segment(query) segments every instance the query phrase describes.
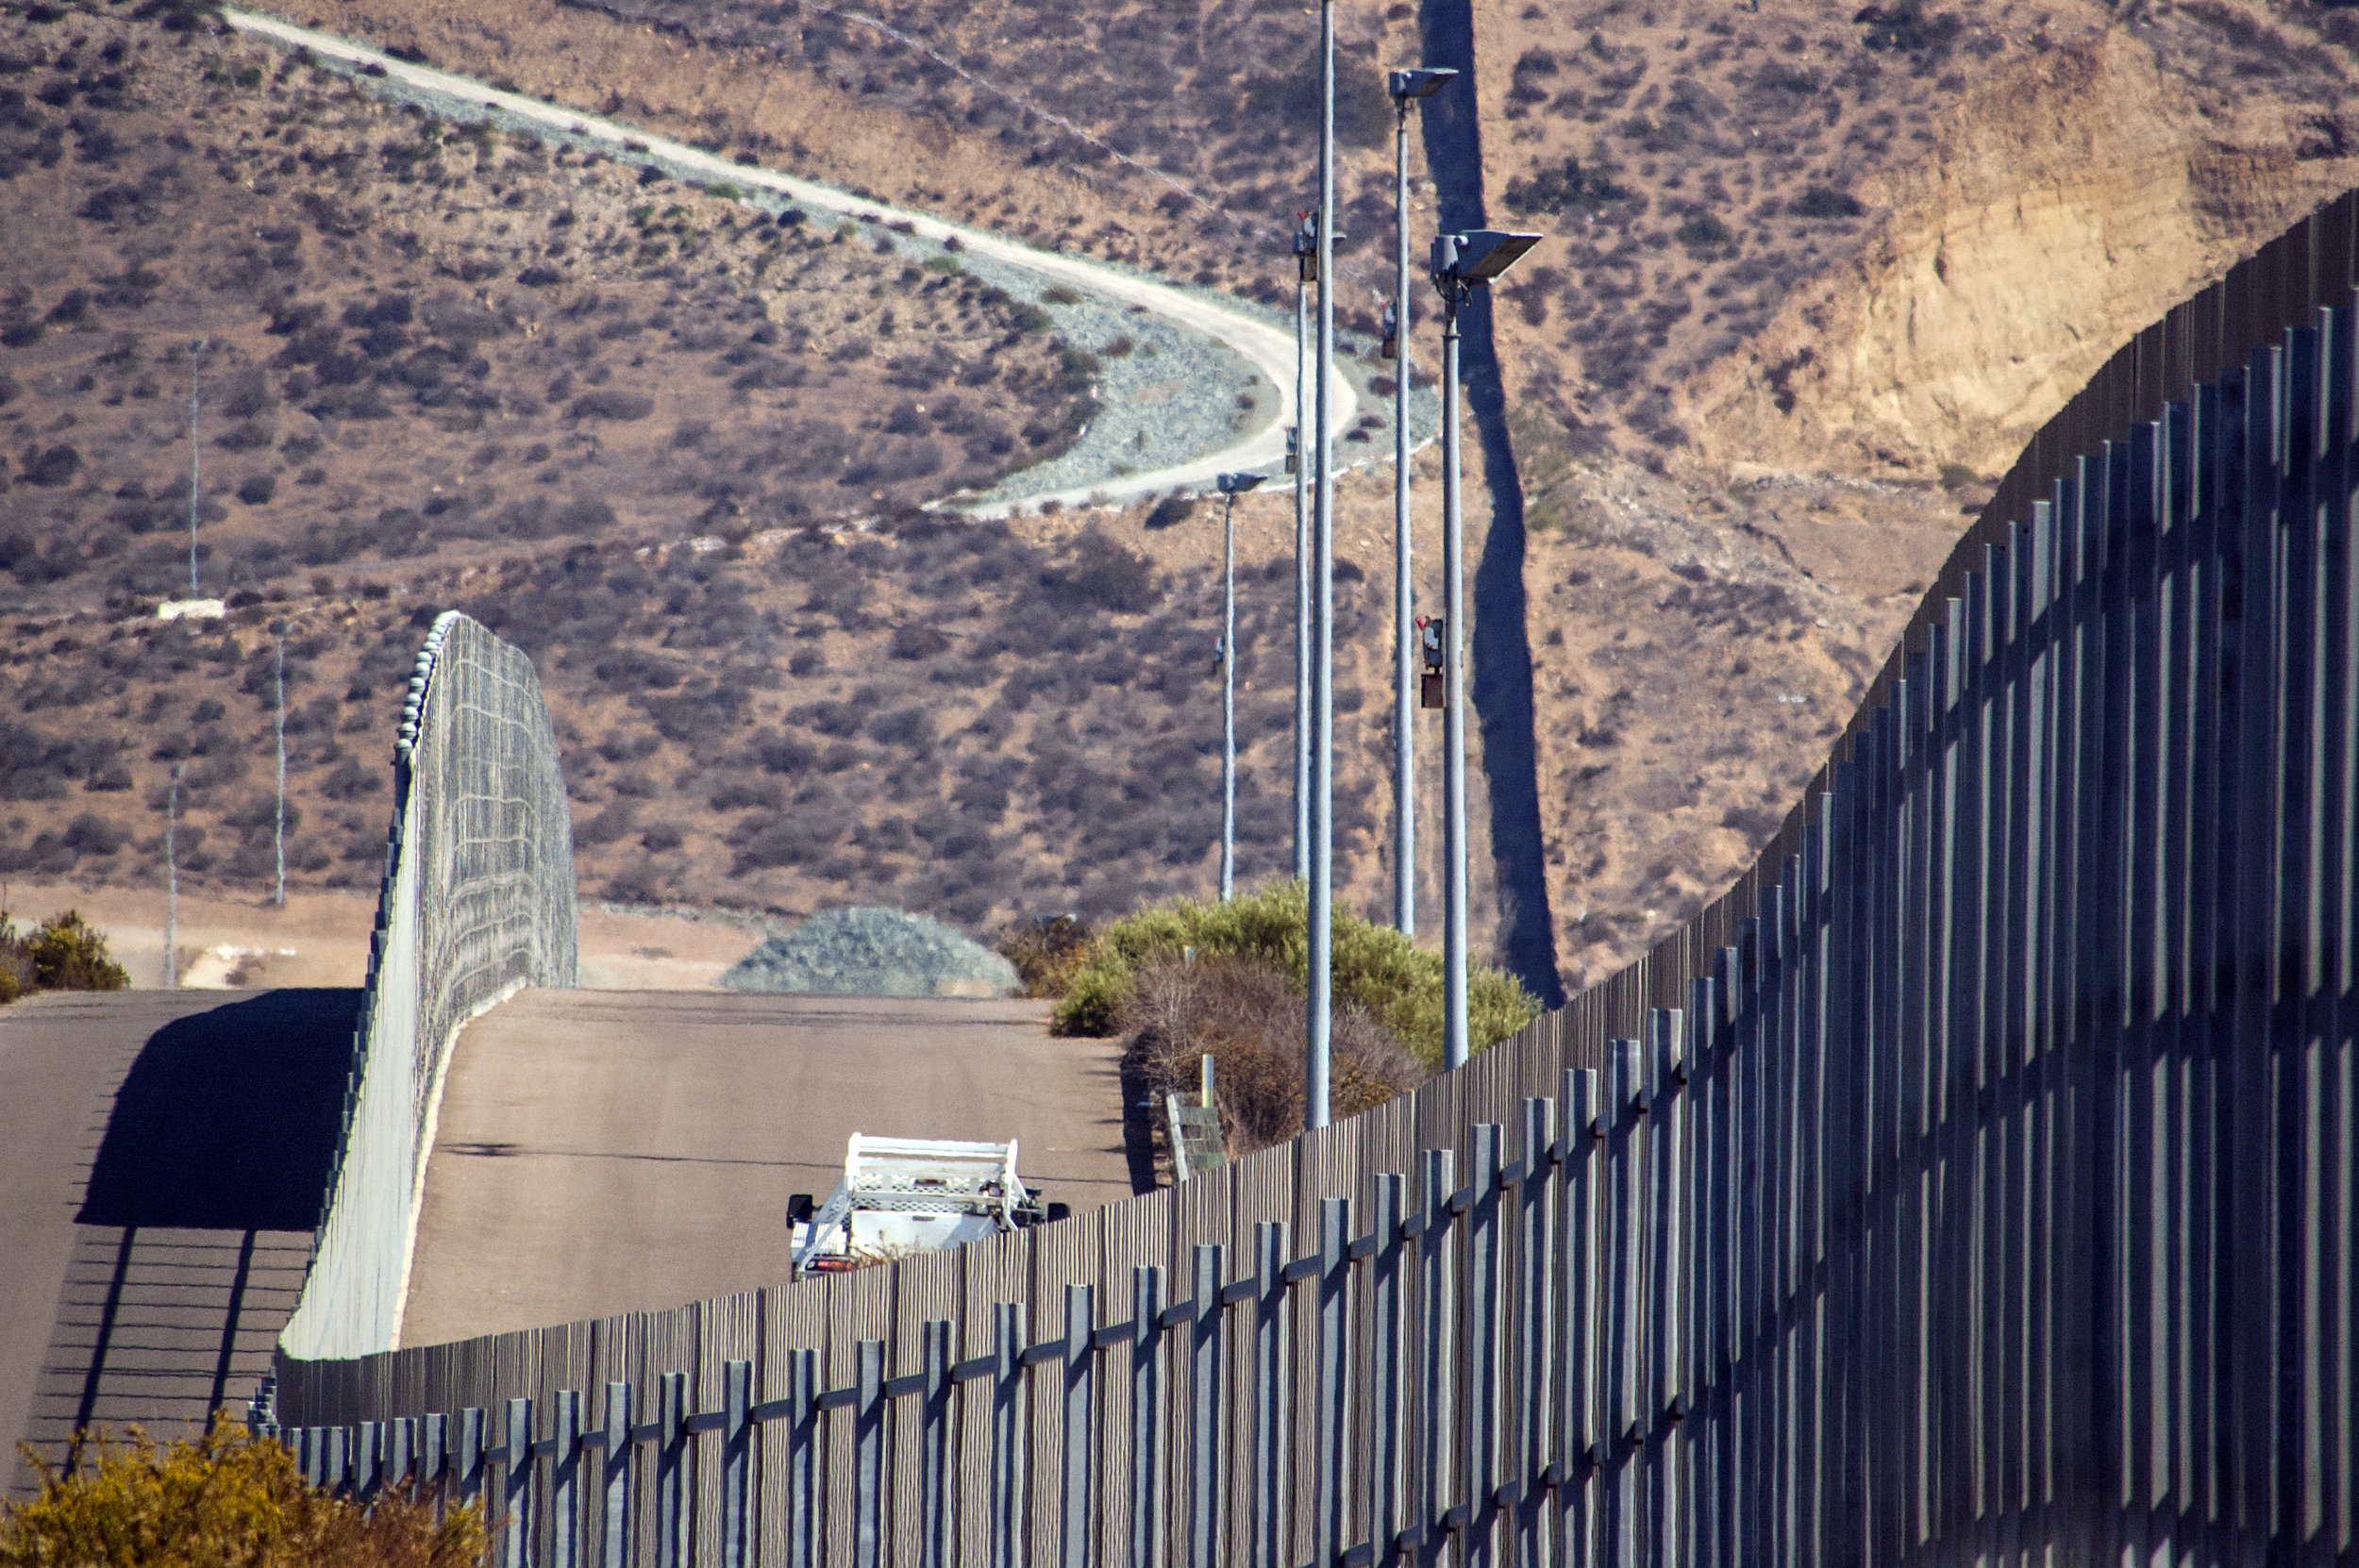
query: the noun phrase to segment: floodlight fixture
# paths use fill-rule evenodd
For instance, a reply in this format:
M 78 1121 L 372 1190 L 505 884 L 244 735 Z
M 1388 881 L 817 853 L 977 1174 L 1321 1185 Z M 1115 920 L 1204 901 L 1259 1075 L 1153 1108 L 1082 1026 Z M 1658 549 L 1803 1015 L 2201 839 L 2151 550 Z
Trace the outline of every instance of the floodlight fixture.
M 1432 245 L 1430 270 L 1438 284 L 1446 279 L 1464 286 L 1482 285 L 1496 280 L 1547 236 L 1541 234 L 1484 229 L 1437 236 Z
M 1414 68 L 1388 73 L 1387 92 L 1397 105 L 1405 106 L 1408 102 L 1428 97 L 1454 79 L 1460 73 L 1452 68 Z
M 1224 473 L 1216 476 L 1215 483 L 1217 491 L 1225 496 L 1231 496 L 1247 492 L 1259 487 L 1267 475 L 1256 473 Z

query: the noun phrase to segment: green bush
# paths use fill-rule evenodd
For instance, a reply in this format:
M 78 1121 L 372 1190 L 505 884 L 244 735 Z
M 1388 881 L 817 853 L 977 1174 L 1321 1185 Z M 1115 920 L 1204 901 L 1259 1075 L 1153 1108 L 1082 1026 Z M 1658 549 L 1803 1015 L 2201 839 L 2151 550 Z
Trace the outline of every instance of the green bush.
M 1015 966 L 1024 996 L 1036 998 L 1063 997 L 1089 957 L 1096 933 L 1088 923 L 1069 913 L 1027 919 L 1003 937 L 996 949 Z
M 21 932 L 4 911 L 0 911 L 0 1004 L 32 991 L 109 991 L 128 988 L 127 971 L 111 959 L 105 935 L 85 923 L 77 912 L 70 910 L 50 918 L 32 932 Z
M 1116 1030 L 1138 970 L 1152 961 L 1179 959 L 1192 946 L 1199 959 L 1250 956 L 1281 967 L 1297 995 L 1307 985 L 1307 893 L 1302 883 L 1287 880 L 1223 904 L 1184 899 L 1146 909 L 1113 923 L 1100 932 L 1055 1013 L 1054 1032 L 1068 1035 L 1107 1035 Z M 1440 1062 L 1444 1014 L 1442 959 L 1391 928 L 1374 926 L 1338 906 L 1332 912 L 1330 957 L 1332 983 L 1337 997 L 1360 1006 L 1431 1069 Z M 1542 1006 L 1514 977 L 1497 969 L 1477 967 L 1468 975 L 1468 1026 L 1471 1049 L 1483 1049 L 1508 1037 L 1539 1015 Z

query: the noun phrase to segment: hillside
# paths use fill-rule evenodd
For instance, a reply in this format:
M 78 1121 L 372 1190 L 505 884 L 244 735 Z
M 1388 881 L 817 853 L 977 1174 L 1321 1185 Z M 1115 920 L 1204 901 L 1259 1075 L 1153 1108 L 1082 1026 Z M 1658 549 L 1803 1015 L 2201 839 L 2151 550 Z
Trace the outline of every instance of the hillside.
M 496 132 L 432 125 L 202 26 L 41 5 L 0 12 L 18 121 L 8 198 L 41 202 L 42 243 L 7 241 L 16 397 L 0 538 L 19 591 L 4 697 L 23 715 L 10 756 L 122 742 L 91 767 L 18 762 L 64 792 L 0 784 L 18 874 L 145 876 L 144 860 L 60 849 L 85 809 L 152 836 L 145 807 L 73 780 L 130 775 L 143 801 L 174 742 L 141 719 L 205 700 L 178 662 L 209 651 L 249 685 L 267 622 L 293 609 L 334 726 L 375 724 L 415 614 L 458 602 L 536 651 L 562 725 L 588 892 L 782 910 L 893 900 L 983 929 L 1012 917 L 1209 887 L 1216 769 L 1214 514 L 1141 507 L 947 527 L 906 510 L 1051 452 L 1086 415 L 1087 365 L 1021 300 L 813 225 L 756 225 L 739 205 Z M 1473 801 L 1479 935 L 1574 983 L 1608 973 L 1711 896 L 1791 802 L 1998 470 L 2122 338 L 2358 173 L 2351 14 L 2308 4 L 1677 5 L 1344 3 L 1344 320 L 1366 328 L 1389 276 L 1390 126 L 1376 73 L 1423 55 L 1474 66 L 1414 150 L 1419 213 L 1543 228 L 1551 238 L 1476 321 L 1467 453 L 1481 723 Z M 1229 5 L 754 6 L 735 0 L 287 0 L 277 12 L 765 166 L 1270 303 L 1292 295 L 1282 237 L 1310 188 L 1313 14 Z M 1389 480 L 1380 464 L 1343 482 L 1339 887 L 1376 912 L 1389 886 Z M 1245 874 L 1285 868 L 1288 501 L 1266 493 L 1239 508 L 1246 586 Z M 206 583 L 259 594 L 227 631 L 168 632 L 128 618 L 184 572 L 186 338 L 206 335 L 208 385 L 263 389 L 204 449 L 208 475 L 274 481 L 259 504 L 208 487 Z M 77 115 L 130 114 L 182 170 L 88 218 Z M 390 411 L 356 416 L 299 354 L 329 325 Z M 115 108 L 82 86 L 115 36 L 167 94 Z M 334 761 L 298 769 L 308 833 L 353 814 Z M 253 774 L 199 808 L 211 831 L 250 843 Z M 209 722 L 251 759 L 268 726 L 250 688 Z M 304 876 L 364 876 L 356 830 L 337 826 Z M 1419 592 L 1434 602 L 1434 468 L 1421 457 Z M 918 392 L 894 335 L 929 343 L 948 396 Z M 368 355 L 402 299 L 414 344 Z M 122 154 L 108 185 L 139 192 L 150 159 Z M 599 412 L 611 388 L 654 405 L 637 421 Z M 114 716 L 83 735 L 65 717 L 87 699 Z M 136 308 L 143 359 L 110 361 Z M 401 381 L 423 359 L 443 391 Z
M 449 125 L 366 96 L 349 80 L 192 24 L 37 7 L 0 11 L 0 186 L 12 220 L 0 232 L 0 559 L 20 612 L 188 592 L 191 380 L 200 401 L 199 582 L 216 593 L 328 575 L 379 580 L 393 562 L 494 561 L 584 540 L 728 536 L 904 507 L 1055 452 L 1086 417 L 1087 374 L 1039 328 L 1046 320 L 931 248 L 922 258 L 806 222 L 783 225 L 717 193 L 477 125 Z

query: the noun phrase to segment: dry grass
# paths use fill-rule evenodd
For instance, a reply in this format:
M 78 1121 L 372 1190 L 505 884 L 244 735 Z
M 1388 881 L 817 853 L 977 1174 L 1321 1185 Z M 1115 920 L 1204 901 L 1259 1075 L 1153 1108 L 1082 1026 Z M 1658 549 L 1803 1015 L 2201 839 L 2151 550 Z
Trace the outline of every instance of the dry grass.
M 1141 1069 L 1159 1105 L 1165 1093 L 1194 1093 L 1200 1084 L 1202 1057 L 1212 1056 L 1224 1132 L 1232 1158 L 1293 1138 L 1303 1126 L 1304 1003 L 1277 966 L 1252 959 L 1223 959 L 1149 964 L 1139 969 L 1120 1023 L 1128 1053 Z M 1427 1072 L 1404 1046 L 1360 1008 L 1343 1002 L 1332 1016 L 1330 1108 L 1338 1120 L 1375 1108 L 1421 1082 Z

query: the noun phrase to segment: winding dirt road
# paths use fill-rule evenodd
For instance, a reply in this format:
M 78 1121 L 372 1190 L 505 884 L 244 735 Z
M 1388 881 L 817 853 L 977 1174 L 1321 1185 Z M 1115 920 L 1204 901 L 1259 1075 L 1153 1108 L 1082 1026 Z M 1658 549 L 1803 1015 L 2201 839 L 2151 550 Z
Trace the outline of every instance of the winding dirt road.
M 494 108 L 582 142 L 604 142 L 619 153 L 627 141 L 667 163 L 716 181 L 776 192 L 801 205 L 848 216 L 910 224 L 916 235 L 938 243 L 954 237 L 975 254 L 1152 312 L 1229 346 L 1251 363 L 1280 392 L 1278 417 L 1241 442 L 1163 468 L 1065 491 L 1030 494 L 973 509 L 981 516 L 1055 502 L 1067 505 L 1208 487 L 1217 474 L 1232 471 L 1278 472 L 1284 462 L 1284 429 L 1295 422 L 1295 347 L 1291 334 L 1211 298 L 1087 259 L 1044 251 L 994 233 L 947 223 L 929 214 L 896 209 L 832 188 L 761 168 L 742 165 L 627 125 L 507 92 L 452 73 L 399 59 L 380 50 L 254 11 L 225 8 L 224 18 L 243 31 L 359 66 L 372 66 L 412 88 Z M 1330 371 L 1330 430 L 1339 438 L 1358 418 L 1357 395 L 1340 372 Z

